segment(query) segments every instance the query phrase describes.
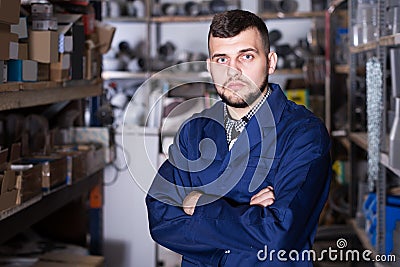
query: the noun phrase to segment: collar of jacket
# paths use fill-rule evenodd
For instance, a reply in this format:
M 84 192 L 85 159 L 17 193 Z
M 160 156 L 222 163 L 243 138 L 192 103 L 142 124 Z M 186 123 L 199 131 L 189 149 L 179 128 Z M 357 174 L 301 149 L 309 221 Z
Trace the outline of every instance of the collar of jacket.
M 263 138 L 260 138 L 260 132 L 255 130 L 246 131 L 248 127 L 257 129 L 261 129 L 263 137 L 270 135 L 272 131 L 275 131 L 276 124 L 280 121 L 287 99 L 283 92 L 278 84 L 269 83 L 269 85 L 272 91 L 266 102 L 262 105 L 258 111 L 246 125 L 246 129 L 239 137 L 231 151 L 234 159 L 260 143 Z M 218 146 L 217 153 L 216 155 L 208 155 L 211 156 L 215 156 L 215 159 L 220 160 L 224 159 L 229 152 L 228 145 L 226 139 L 224 124 L 223 102 L 219 101 L 212 107 L 204 112 L 202 115 L 210 118 L 209 122 L 203 127 L 203 137 L 213 139 Z M 253 124 L 259 124 L 259 127 L 249 127 Z M 207 152 L 203 156 L 207 157 Z M 218 125 L 216 128 L 216 122 Z M 202 150 L 207 151 L 207 149 Z

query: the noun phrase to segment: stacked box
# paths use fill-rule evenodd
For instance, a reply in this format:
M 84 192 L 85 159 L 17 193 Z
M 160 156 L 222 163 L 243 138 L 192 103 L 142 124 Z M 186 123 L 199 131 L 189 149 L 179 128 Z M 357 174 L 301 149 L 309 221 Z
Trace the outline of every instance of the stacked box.
M 59 56 L 59 61 L 56 63 L 51 63 L 50 66 L 50 80 L 60 82 L 68 80 L 70 80 L 70 76 L 71 60 L 70 54 L 66 53 L 60 53 Z
M 0 197 L 0 211 L 13 207 L 17 204 L 17 197 L 18 191 L 16 187 L 16 179 L 15 172 L 7 168 L 7 162 L 8 150 L 6 149 L 0 151 L 0 184 L 1 188 Z
M 20 1 L 10 0 L 3 0 L 1 1 L 0 2 L 0 23 L 9 24 L 18 24 L 19 20 L 20 10 Z
M 23 198 L 24 202 L 28 196 L 30 197 L 41 193 L 42 191 L 47 192 L 56 187 L 65 184 L 67 180 L 67 158 L 60 155 L 49 155 L 45 156 L 39 155 L 32 155 L 28 157 L 21 158 L 21 143 L 13 144 L 10 159 L 12 169 L 17 171 L 20 178 L 19 181 L 20 186 L 24 191 Z
M 50 190 L 67 183 L 68 177 L 67 159 L 65 156 L 57 155 L 42 156 L 37 155 L 39 156 L 35 156 L 22 159 L 22 163 L 23 162 L 34 164 L 37 164 L 41 166 L 41 171 L 42 177 L 41 188 L 43 192 L 49 192 Z
M 53 63 L 58 62 L 58 33 L 55 31 L 34 31 L 30 30 L 29 33 L 29 56 L 31 60 L 37 61 L 41 63 Z
M 30 82 L 37 81 L 38 71 L 38 64 L 36 61 L 30 60 L 23 60 L 20 59 L 16 60 L 9 60 L 8 63 L 8 81 L 25 82 Z
M 34 197 L 42 195 L 42 166 L 39 164 L 34 164 L 25 162 L 21 160 L 21 143 L 17 143 L 12 145 L 9 157 L 10 158 L 9 169 L 15 172 L 16 180 L 16 188 L 18 191 L 16 204 L 20 204 L 29 200 Z
M 16 162 L 11 164 L 11 169 L 15 171 L 16 175 L 16 187 L 18 191 L 17 204 L 23 203 L 35 197 L 42 195 L 42 165 L 38 164 L 33 164 L 24 162 L 20 162 Z
M 10 25 L 4 25 L 0 27 L 0 40 L 2 41 L 2 45 L 0 47 L 0 60 L 18 59 L 18 35 L 13 33 L 11 33 Z
M 0 38 L 2 45 L 0 45 L 0 60 L 18 59 L 18 35 L 11 31 L 11 24 L 19 24 L 20 6 L 20 2 L 12 0 L 2 0 L 0 3 Z
M 69 179 L 68 184 L 71 184 L 91 175 L 100 170 L 104 168 L 104 149 L 102 145 L 97 143 L 85 144 L 80 144 L 58 145 L 53 148 L 54 152 L 61 155 L 66 156 L 70 166 L 68 170 L 69 175 L 68 176 Z

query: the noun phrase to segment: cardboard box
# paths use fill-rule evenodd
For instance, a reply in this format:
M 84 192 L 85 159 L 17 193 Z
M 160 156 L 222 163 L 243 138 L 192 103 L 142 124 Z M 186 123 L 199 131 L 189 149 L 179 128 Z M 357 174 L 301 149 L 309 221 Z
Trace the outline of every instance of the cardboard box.
M 50 63 L 38 63 L 38 75 L 37 80 L 40 81 L 49 81 L 50 79 Z
M 35 197 L 42 195 L 42 166 L 39 164 L 32 164 L 28 162 L 21 161 L 17 161 L 11 164 L 12 171 L 15 171 L 17 184 L 16 186 L 18 191 L 17 198 L 17 204 L 23 203 Z
M 54 31 L 29 31 L 29 56 L 31 60 L 37 61 L 41 63 L 54 63 L 58 61 L 58 33 Z
M 1 32 L 5 32 L 10 33 L 11 31 L 11 25 L 9 24 L 0 23 L 0 30 Z
M 111 47 L 111 45 L 116 29 L 116 28 L 110 25 L 96 21 L 95 28 L 98 38 L 99 42 L 98 47 L 99 45 L 99 52 L 100 54 L 104 54 L 108 52 Z
M 18 59 L 23 60 L 29 60 L 29 53 L 28 55 L 29 51 L 28 44 L 26 43 L 18 43 Z
M 95 45 L 92 40 L 87 40 L 86 43 L 86 54 L 85 52 L 86 58 L 86 64 L 85 79 L 90 80 L 94 79 L 100 76 L 101 68 L 100 69 L 101 63 L 101 57 L 96 46 Z
M 0 38 L 2 45 L 0 45 L 0 60 L 18 59 L 18 35 L 10 32 L 6 30 L 3 26 L 3 28 L 0 32 Z
M 71 55 L 66 53 L 62 53 L 64 54 L 59 54 L 59 62 L 50 64 L 50 80 L 55 81 L 63 81 L 70 80 L 71 59 Z
M 67 183 L 68 177 L 67 159 L 65 156 L 57 155 L 52 155 L 46 156 L 37 155 L 30 157 L 21 159 L 21 162 L 34 164 L 34 165 L 38 164 L 42 166 L 42 179 L 41 188 L 43 192 L 48 192 L 52 189 Z
M 114 137 L 113 137 L 111 132 L 109 128 L 105 127 L 76 127 L 72 128 L 73 134 L 72 132 L 73 139 L 72 137 L 74 143 L 100 143 L 104 147 L 103 154 L 102 158 L 104 163 L 110 163 L 114 159 L 115 155 Z
M 71 184 L 82 179 L 87 177 L 92 174 L 104 168 L 105 164 L 103 159 L 104 151 L 102 145 L 98 144 L 72 144 L 68 145 L 62 145 L 54 146 L 54 153 L 62 155 L 67 157 L 69 167 L 68 172 L 69 170 L 68 178 L 70 178 L 67 183 Z
M 10 24 L 16 24 L 19 22 L 20 12 L 20 6 L 21 2 L 16 0 L 0 0 L 0 22 Z
M 35 164 L 24 162 L 21 158 L 21 143 L 16 143 L 11 146 L 10 156 L 9 154 L 10 162 L 10 169 L 15 172 L 16 178 L 16 189 L 18 190 L 16 203 L 20 204 L 37 196 L 42 196 L 42 166 L 39 164 Z
M 50 80 L 52 81 L 61 82 L 70 80 L 70 74 L 69 70 L 57 69 L 50 69 Z
M 8 81 L 26 82 L 30 82 L 37 81 L 38 65 L 39 64 L 35 61 L 29 60 L 9 60 L 8 63 Z
M 16 179 L 15 172 L 9 169 L 7 162 L 8 153 L 8 149 L 0 150 L 0 184 L 1 188 L 0 197 L 0 211 L 13 207 L 17 205 L 17 197 L 18 191 L 16 187 Z

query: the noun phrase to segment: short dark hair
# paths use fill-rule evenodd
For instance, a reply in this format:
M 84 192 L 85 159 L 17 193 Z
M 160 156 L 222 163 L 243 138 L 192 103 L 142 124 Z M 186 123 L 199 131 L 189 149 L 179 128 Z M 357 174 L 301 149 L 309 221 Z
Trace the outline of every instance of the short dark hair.
M 231 10 L 225 12 L 219 13 L 215 15 L 211 23 L 208 35 L 208 48 L 209 46 L 210 37 L 227 38 L 233 37 L 250 28 L 256 28 L 260 34 L 264 47 L 266 54 L 268 54 L 270 50 L 269 36 L 267 26 L 261 18 L 254 14 L 248 11 L 242 10 Z

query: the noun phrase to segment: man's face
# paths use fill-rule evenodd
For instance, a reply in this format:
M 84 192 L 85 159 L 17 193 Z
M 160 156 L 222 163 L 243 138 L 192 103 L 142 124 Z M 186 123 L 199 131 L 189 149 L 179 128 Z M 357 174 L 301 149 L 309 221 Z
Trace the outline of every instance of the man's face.
M 210 54 L 209 67 L 217 92 L 222 99 L 229 105 L 238 108 L 246 107 L 254 102 L 266 88 L 268 81 L 267 59 L 262 40 L 258 31 L 254 28 L 249 28 L 236 36 L 229 38 L 221 38 L 210 36 L 209 45 Z

